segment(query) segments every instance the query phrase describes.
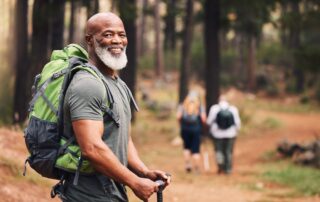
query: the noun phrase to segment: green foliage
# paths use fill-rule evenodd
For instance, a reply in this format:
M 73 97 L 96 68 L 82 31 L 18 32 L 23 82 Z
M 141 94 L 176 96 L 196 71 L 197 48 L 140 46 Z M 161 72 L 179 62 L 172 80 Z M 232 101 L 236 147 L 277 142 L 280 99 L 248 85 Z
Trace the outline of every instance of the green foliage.
M 260 63 L 265 64 L 282 65 L 289 64 L 292 59 L 288 53 L 288 50 L 283 46 L 279 43 L 273 42 L 266 42 L 261 44 L 257 52 L 257 58 Z
M 202 32 L 198 33 L 194 33 L 193 42 L 192 41 L 191 52 L 191 73 L 197 75 L 199 79 L 200 78 L 203 78 L 204 73 L 205 69 L 205 50 Z
M 295 57 L 296 63 L 300 68 L 308 70 L 312 72 L 318 72 L 320 71 L 319 66 L 320 68 L 320 46 L 318 45 L 310 45 L 308 46 L 306 45 L 295 51 Z
M 262 28 L 261 30 L 263 24 L 270 21 L 270 16 L 269 11 L 274 8 L 275 3 L 274 1 L 264 0 L 257 1 L 255 0 L 245 0 L 241 1 L 233 0 L 225 0 L 220 3 L 224 9 L 222 9 L 222 14 L 223 16 L 227 15 L 232 12 L 236 14 L 236 17 L 232 23 L 230 23 L 230 26 L 243 33 L 245 33 L 249 36 L 260 36 Z M 224 19 L 224 17 L 221 18 Z
M 296 83 L 293 77 L 289 77 L 286 81 L 286 85 L 285 90 L 287 93 L 294 93 L 296 92 L 295 83 Z
M 268 129 L 275 129 L 281 127 L 282 125 L 281 121 L 273 117 L 268 117 L 262 121 L 262 127 Z
M 320 104 L 320 83 L 319 81 L 317 86 L 316 87 L 315 94 L 315 98 Z
M 180 51 L 171 51 L 169 50 L 164 53 L 164 66 L 166 70 L 175 70 L 179 69 L 180 65 L 178 64 L 180 64 L 181 56 Z
M 299 101 L 300 101 L 301 104 L 306 104 L 310 102 L 310 97 L 309 96 L 305 94 L 306 95 L 303 95 L 301 96 Z
M 274 97 L 278 95 L 279 95 L 279 88 L 277 87 L 275 82 L 271 82 L 270 85 L 267 86 L 266 89 L 265 89 L 268 96 L 272 96 Z
M 299 192 L 305 195 L 319 195 L 320 193 L 320 171 L 312 168 L 302 167 L 291 164 L 286 165 L 282 166 L 278 164 L 278 165 L 267 169 L 263 174 L 263 177 L 268 180 L 294 188 L 295 189 Z
M 221 86 L 227 87 L 228 86 L 235 85 L 236 81 L 240 78 L 237 77 L 240 75 L 235 75 L 234 72 L 237 56 L 236 52 L 234 48 L 231 48 L 220 52 L 222 53 L 221 54 L 221 65 L 220 63 L 221 69 L 220 78 Z
M 138 69 L 141 70 L 149 69 L 153 69 L 155 65 L 155 61 L 154 54 L 149 52 L 147 53 L 141 57 L 139 58 L 138 65 Z
M 271 150 L 266 152 L 262 155 L 262 159 L 268 161 L 272 160 L 273 159 L 277 156 L 277 152 L 275 150 Z

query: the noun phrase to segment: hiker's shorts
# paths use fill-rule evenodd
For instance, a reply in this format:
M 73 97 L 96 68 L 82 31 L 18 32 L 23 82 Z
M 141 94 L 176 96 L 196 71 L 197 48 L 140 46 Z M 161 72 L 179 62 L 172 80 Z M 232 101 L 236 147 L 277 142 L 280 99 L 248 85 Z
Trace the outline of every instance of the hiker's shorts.
M 201 128 L 197 127 L 193 128 L 190 128 L 184 129 L 184 127 L 181 131 L 181 136 L 183 140 L 184 145 L 184 149 L 186 149 L 190 150 L 192 154 L 196 153 L 200 153 L 200 144 Z

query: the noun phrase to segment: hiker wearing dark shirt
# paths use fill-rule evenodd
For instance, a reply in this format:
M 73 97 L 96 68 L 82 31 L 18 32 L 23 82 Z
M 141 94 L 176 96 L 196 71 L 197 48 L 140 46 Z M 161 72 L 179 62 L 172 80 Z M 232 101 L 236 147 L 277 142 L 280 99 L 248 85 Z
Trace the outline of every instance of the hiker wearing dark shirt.
M 193 168 L 195 172 L 199 172 L 200 166 L 200 141 L 202 130 L 202 126 L 206 120 L 205 108 L 201 105 L 199 96 L 196 91 L 191 91 L 187 96 L 182 104 L 179 105 L 177 114 L 177 118 L 180 124 L 180 131 L 183 142 L 184 151 L 185 167 L 186 172 L 191 172 Z
M 64 104 L 64 130 L 67 136 L 75 136 L 81 150 L 83 158 L 89 160 L 96 171 L 94 175 L 80 175 L 77 186 L 73 184 L 74 174 L 68 175 L 64 184 L 63 201 L 109 202 L 128 201 L 126 190 L 126 186 L 130 188 L 138 198 L 146 202 L 150 196 L 158 190 L 158 184 L 154 181 L 160 179 L 165 181 L 167 186 L 170 182 L 170 177 L 165 172 L 158 170 L 150 170 L 140 159 L 134 144 L 130 135 L 130 126 L 131 114 L 130 103 L 134 102 L 131 92 L 123 81 L 117 76 L 116 71 L 125 67 L 127 62 L 126 52 L 126 47 L 128 43 L 125 30 L 121 19 L 113 13 L 98 13 L 90 18 L 86 25 L 86 34 L 85 38 L 89 56 L 89 65 L 96 67 L 99 72 L 104 76 L 104 83 L 91 74 L 85 71 L 78 71 L 74 76 L 66 93 Z M 106 106 L 111 109 L 112 118 L 103 112 Z M 105 85 L 109 86 L 107 91 Z

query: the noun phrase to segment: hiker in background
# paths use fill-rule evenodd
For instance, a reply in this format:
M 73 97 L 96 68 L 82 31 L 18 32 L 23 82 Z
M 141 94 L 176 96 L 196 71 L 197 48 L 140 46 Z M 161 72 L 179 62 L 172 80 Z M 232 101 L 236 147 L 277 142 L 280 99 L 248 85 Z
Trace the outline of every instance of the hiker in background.
M 94 175 L 80 175 L 77 185 L 73 184 L 74 178 L 78 177 L 73 174 L 69 174 L 66 178 L 64 185 L 63 201 L 128 201 L 126 186 L 130 187 L 136 196 L 146 202 L 150 196 L 158 190 L 158 185 L 154 180 L 163 179 L 167 186 L 170 182 L 170 176 L 162 171 L 149 169 L 142 161 L 139 157 L 137 151 L 130 134 L 130 128 L 131 114 L 130 103 L 135 103 L 131 94 L 126 85 L 117 75 L 117 71 L 126 66 L 127 60 L 125 51 L 128 43 L 124 26 L 122 21 L 117 15 L 108 12 L 106 13 L 99 13 L 91 17 L 88 21 L 86 27 L 86 40 L 88 51 L 90 65 L 95 66 L 105 79 L 101 83 L 96 77 L 85 71 L 80 71 L 75 74 L 66 93 L 64 105 L 65 119 L 65 131 L 71 136 L 75 135 L 78 144 L 85 159 L 89 160 L 96 171 Z M 109 104 L 111 111 L 104 113 L 103 109 Z M 110 91 L 104 86 L 107 85 Z
M 206 121 L 206 115 L 204 107 L 201 103 L 200 98 L 197 92 L 191 91 L 187 96 L 182 104 L 179 105 L 177 114 L 177 118 L 180 124 L 180 128 L 181 136 L 183 140 L 184 153 L 185 165 L 186 172 L 191 172 L 193 168 L 197 174 L 200 170 L 200 141 L 202 130 L 202 126 Z
M 215 156 L 219 174 L 225 173 L 226 174 L 230 174 L 232 171 L 232 166 L 233 150 L 238 130 L 239 130 L 241 126 L 241 122 L 238 111 L 236 107 L 231 105 L 227 102 L 225 98 L 220 98 L 220 102 L 218 104 L 211 106 L 208 116 L 207 123 L 210 128 L 210 133 L 213 138 L 214 147 L 215 151 Z

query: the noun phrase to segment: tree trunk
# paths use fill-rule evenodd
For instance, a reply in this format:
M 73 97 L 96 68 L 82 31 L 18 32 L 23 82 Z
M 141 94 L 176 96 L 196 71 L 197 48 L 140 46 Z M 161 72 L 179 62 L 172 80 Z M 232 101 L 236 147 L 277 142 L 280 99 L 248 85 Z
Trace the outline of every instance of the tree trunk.
M 250 91 L 254 91 L 256 86 L 256 77 L 255 73 L 256 67 L 256 37 L 252 36 L 249 36 L 248 39 L 248 56 L 247 73 L 247 89 Z
M 160 16 L 159 9 L 160 0 L 155 0 L 154 12 L 155 20 L 155 71 L 156 75 L 158 78 L 162 78 L 163 76 L 164 71 L 163 60 L 163 54 L 161 42 L 161 20 Z
M 137 31 L 137 53 L 138 57 L 140 57 L 144 54 L 146 50 L 145 37 L 145 32 L 146 16 L 146 12 L 148 0 L 142 0 L 142 8 L 140 20 L 140 24 L 139 27 L 136 28 L 140 30 Z
M 180 75 L 179 96 L 179 103 L 182 103 L 188 92 L 188 84 L 190 68 L 190 54 L 192 41 L 193 31 L 193 20 L 192 22 L 193 16 L 193 0 L 187 0 L 186 5 L 186 15 L 184 23 L 183 43 L 181 53 L 182 51 L 181 60 Z
M 76 43 L 76 35 L 75 30 L 76 32 L 77 24 L 78 24 L 76 20 L 77 18 L 77 14 L 79 11 L 81 7 L 81 1 L 79 0 L 71 0 L 70 20 L 69 31 L 69 37 L 68 42 L 71 43 Z
M 176 0 L 168 0 L 167 7 L 167 14 L 165 18 L 165 32 L 164 45 L 164 49 L 167 50 L 175 50 L 176 46 L 176 36 L 175 29 L 176 25 L 175 21 L 176 11 Z M 188 13 L 187 14 L 188 16 Z
M 293 71 L 295 78 L 296 82 L 295 83 L 295 89 L 297 93 L 299 93 L 303 92 L 304 88 L 304 72 L 297 66 L 297 62 L 295 58 L 295 52 L 301 48 L 301 42 L 300 37 L 301 31 L 299 19 L 301 22 L 300 17 L 297 17 L 297 23 L 295 23 L 295 26 L 292 26 L 290 32 L 290 48 L 292 51 L 293 56 L 294 60 L 293 65 Z M 300 15 L 299 4 L 300 3 L 296 1 L 292 1 L 291 4 L 292 10 L 292 14 L 295 15 Z
M 116 3 L 117 5 L 116 0 L 111 0 L 111 9 L 110 7 L 111 12 L 115 12 L 116 8 Z
M 237 56 L 235 68 L 233 74 L 232 72 L 233 77 L 237 78 L 238 82 L 237 83 L 237 87 L 239 87 L 243 88 L 243 82 L 245 77 L 244 70 L 246 69 L 245 66 L 245 58 L 244 54 L 246 47 L 245 40 L 243 34 L 244 33 L 239 32 L 237 34 L 236 32 L 235 43 L 234 47 L 236 48 Z
M 36 74 L 40 73 L 41 69 L 43 68 L 44 64 L 48 62 L 49 40 L 49 18 L 50 0 L 35 0 L 33 7 L 33 13 L 32 20 L 33 24 L 32 29 L 33 27 L 32 36 L 32 47 L 30 61 L 30 67 L 28 72 L 27 83 L 27 88 L 30 89 L 33 83 L 33 79 Z M 31 96 L 31 92 L 27 90 L 28 96 L 29 100 Z
M 220 92 L 220 53 L 219 40 L 219 36 L 220 24 L 219 26 L 220 18 L 220 0 L 206 0 L 205 3 L 205 47 L 206 69 L 206 77 L 205 75 L 206 81 L 206 101 L 207 113 L 210 107 L 210 106 L 217 103 L 219 98 Z
M 64 44 L 64 23 L 65 9 L 65 5 L 66 1 L 64 0 L 56 0 L 52 2 L 51 1 L 50 10 L 50 17 L 51 25 L 50 29 L 51 35 L 51 50 L 55 50 L 63 48 Z
M 127 48 L 128 62 L 127 67 L 123 70 L 121 72 L 121 77 L 126 83 L 132 92 L 132 93 L 135 97 L 136 72 L 137 63 L 136 46 L 136 27 L 135 23 L 136 15 L 136 7 L 135 0 L 121 0 L 119 6 L 120 16 L 123 22 L 125 27 L 128 40 L 128 43 L 129 47 Z
M 86 2 L 87 6 L 86 4 L 87 8 L 87 19 L 88 19 L 95 14 L 99 12 L 99 0 L 91 0 Z
M 14 95 L 13 118 L 13 123 L 22 123 L 26 119 L 27 115 L 27 106 L 28 100 L 27 91 L 31 90 L 25 85 L 25 81 L 28 70 L 28 35 L 27 31 L 28 23 L 28 0 L 21 0 L 16 2 L 16 23 L 15 32 L 16 36 L 15 51 L 16 49 L 15 56 L 15 91 Z

